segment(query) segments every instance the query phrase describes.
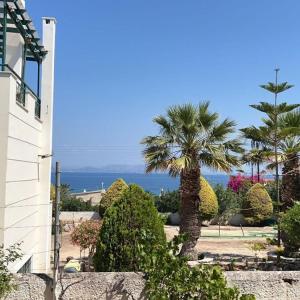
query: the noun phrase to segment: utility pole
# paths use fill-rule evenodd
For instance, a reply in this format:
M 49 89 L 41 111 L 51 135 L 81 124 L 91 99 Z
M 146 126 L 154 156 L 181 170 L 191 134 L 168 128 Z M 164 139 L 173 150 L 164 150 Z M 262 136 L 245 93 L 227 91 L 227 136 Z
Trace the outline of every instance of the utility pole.
M 278 118 L 277 105 L 278 85 L 278 74 L 280 70 L 281 69 L 277 68 L 273 71 L 275 71 L 275 80 L 276 90 L 274 98 L 275 114 L 275 143 L 274 147 L 275 152 L 276 176 L 275 174 L 276 186 L 276 190 L 277 210 L 277 246 L 280 247 L 281 245 L 281 239 L 280 218 L 280 210 L 281 212 L 280 205 L 280 197 L 279 176 L 279 172 L 278 151 Z M 278 254 L 277 259 L 278 264 L 280 261 L 280 254 Z
M 60 163 L 56 161 L 56 182 L 55 189 L 56 193 L 55 202 L 55 228 L 54 235 L 55 233 L 54 242 L 54 258 L 53 279 L 53 300 L 56 300 L 56 295 L 55 293 L 58 280 L 59 263 L 60 259 L 60 239 L 59 241 L 60 233 L 60 229 L 59 216 L 60 212 L 59 210 L 61 191 L 61 174 Z

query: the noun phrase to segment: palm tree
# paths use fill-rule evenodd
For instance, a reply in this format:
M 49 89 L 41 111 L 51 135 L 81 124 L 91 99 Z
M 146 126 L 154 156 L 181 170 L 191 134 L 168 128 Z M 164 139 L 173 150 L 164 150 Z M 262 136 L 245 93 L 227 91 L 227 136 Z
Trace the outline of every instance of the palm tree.
M 300 109 L 288 113 L 281 117 L 278 122 L 278 127 L 282 130 L 286 130 L 286 128 L 293 128 L 293 131 L 279 144 L 279 148 L 281 153 L 280 160 L 283 164 L 282 173 L 282 198 L 283 210 L 287 210 L 288 208 L 292 207 L 295 202 L 300 200 L 300 163 L 299 159 L 300 147 Z
M 262 147 L 264 148 L 253 148 L 249 151 L 245 153 L 242 157 L 242 163 L 251 164 L 252 169 L 252 173 L 251 176 L 252 182 L 254 181 L 253 166 L 256 166 L 257 168 L 257 181 L 260 182 L 260 178 L 261 172 L 260 168 L 262 163 L 264 162 L 266 158 L 266 154 L 268 150 L 266 147 Z
M 201 199 L 199 199 L 201 167 L 206 166 L 218 170 L 229 172 L 232 166 L 238 165 L 239 161 L 235 154 L 243 152 L 239 140 L 228 138 L 234 131 L 235 123 L 228 119 L 218 122 L 219 114 L 209 112 L 209 102 L 204 102 L 196 106 L 192 104 L 187 104 L 179 106 L 172 106 L 167 111 L 167 115 L 155 117 L 154 122 L 160 127 L 160 134 L 155 136 L 149 136 L 143 139 L 142 144 L 145 144 L 144 156 L 147 164 L 146 172 L 159 171 L 168 171 L 171 176 L 180 176 L 181 217 L 180 234 L 187 234 L 187 240 L 183 243 L 181 254 L 196 259 L 195 246 L 200 235 L 201 223 L 199 219 L 199 206 Z

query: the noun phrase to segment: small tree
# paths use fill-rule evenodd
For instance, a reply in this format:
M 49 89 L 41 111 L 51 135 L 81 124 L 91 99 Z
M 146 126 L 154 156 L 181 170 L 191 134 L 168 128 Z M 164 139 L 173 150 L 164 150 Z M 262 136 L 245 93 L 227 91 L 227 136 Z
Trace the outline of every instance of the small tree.
M 179 249 L 179 245 L 184 241 L 185 237 L 181 236 L 176 236 L 172 241 L 162 245 L 158 245 L 150 255 L 146 253 L 145 242 L 141 244 L 139 249 L 146 281 L 146 289 L 147 299 L 157 299 L 161 300 L 178 299 L 188 299 L 207 300 L 211 299 L 228 300 L 255 300 L 254 295 L 241 295 L 237 288 L 228 286 L 226 279 L 219 267 L 203 265 L 192 267 L 188 265 L 186 257 L 181 257 L 178 255 Z M 149 234 L 146 238 L 149 239 Z
M 200 206 L 199 204 L 200 215 L 201 221 L 208 221 L 210 220 L 218 214 L 218 202 L 217 197 L 214 191 L 210 185 L 203 176 L 200 179 L 200 194 L 199 192 L 200 200 Z
M 9 264 L 14 262 L 22 257 L 22 255 L 20 249 L 20 244 L 15 244 L 6 249 L 5 250 L 3 245 L 0 246 L 0 299 L 4 298 L 6 296 L 11 292 L 16 289 L 16 285 L 12 282 L 13 278 L 13 275 L 9 272 L 8 267 Z
M 246 195 L 246 199 L 244 201 L 243 205 L 242 212 L 247 222 L 252 225 L 254 224 L 258 224 L 265 220 L 269 219 L 272 215 L 273 211 L 273 207 L 272 200 L 269 195 L 267 191 L 261 184 L 258 183 L 252 186 Z
M 154 205 L 153 199 L 149 194 L 144 192 L 141 188 L 135 185 L 131 185 L 123 194 L 119 200 L 114 202 L 110 208 L 106 211 L 103 221 L 103 225 L 100 232 L 99 242 L 94 261 L 96 271 L 114 272 L 115 271 L 141 271 L 140 258 L 138 251 L 139 243 L 144 240 L 145 233 L 151 233 L 152 239 L 145 245 L 146 253 L 150 255 L 156 245 L 165 244 L 165 235 L 162 221 Z
M 87 249 L 88 249 L 88 260 L 89 268 L 91 264 L 91 260 L 95 252 L 96 247 L 100 230 L 102 223 L 101 221 L 92 220 L 88 220 L 83 222 L 75 228 L 71 236 L 71 240 L 73 244 L 78 246 L 80 247 L 80 251 Z
M 122 179 L 117 179 L 107 190 L 100 202 L 99 209 L 99 215 L 103 217 L 106 210 L 116 201 L 121 197 L 124 192 L 128 187 L 128 186 L 124 180 Z

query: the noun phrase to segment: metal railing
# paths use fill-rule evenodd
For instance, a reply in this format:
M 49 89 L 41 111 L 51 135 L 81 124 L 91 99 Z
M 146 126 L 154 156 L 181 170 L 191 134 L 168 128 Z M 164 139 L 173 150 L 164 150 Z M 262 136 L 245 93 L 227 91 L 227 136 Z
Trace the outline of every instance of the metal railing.
M 10 72 L 18 79 L 17 83 L 16 98 L 16 102 L 25 107 L 25 97 L 26 91 L 30 91 L 30 93 L 34 96 L 35 100 L 35 117 L 39 118 L 40 120 L 41 114 L 41 101 L 39 97 L 36 94 L 26 83 L 8 64 L 0 64 L 0 67 L 4 67 L 5 68 Z
M 18 103 L 23 106 L 25 107 L 26 105 L 26 101 L 25 97 L 26 91 L 24 87 L 21 83 L 17 81 L 16 90 L 16 99 L 17 103 Z

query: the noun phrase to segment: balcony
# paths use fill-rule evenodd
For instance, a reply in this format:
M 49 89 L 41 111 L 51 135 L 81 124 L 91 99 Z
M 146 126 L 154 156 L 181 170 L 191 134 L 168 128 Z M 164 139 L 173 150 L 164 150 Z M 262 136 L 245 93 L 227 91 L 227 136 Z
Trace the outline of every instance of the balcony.
M 34 97 L 35 101 L 35 106 L 34 113 L 36 118 L 40 119 L 41 115 L 41 101 L 39 97 L 36 94 L 21 78 L 9 65 L 1 65 L 0 63 L 0 67 L 4 67 L 4 70 L 13 74 L 16 79 L 16 103 L 25 108 L 26 108 L 26 93 L 28 93 L 28 92 Z

